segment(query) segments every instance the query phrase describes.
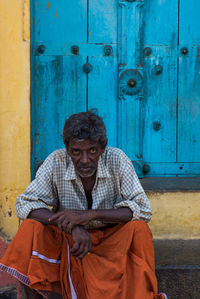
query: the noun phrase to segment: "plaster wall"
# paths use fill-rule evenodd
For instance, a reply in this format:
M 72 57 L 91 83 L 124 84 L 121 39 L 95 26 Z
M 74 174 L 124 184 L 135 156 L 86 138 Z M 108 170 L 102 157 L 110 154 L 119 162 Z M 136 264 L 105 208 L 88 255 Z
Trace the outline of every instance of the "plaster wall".
M 14 203 L 16 196 L 24 190 L 30 180 L 30 62 L 30 39 L 29 6 L 29 2 L 25 0 L 0 0 L 0 35 L 1 39 L 0 56 L 0 149 L 0 235 L 7 240 L 11 239 L 17 230 L 18 226 L 18 220 L 16 216 Z

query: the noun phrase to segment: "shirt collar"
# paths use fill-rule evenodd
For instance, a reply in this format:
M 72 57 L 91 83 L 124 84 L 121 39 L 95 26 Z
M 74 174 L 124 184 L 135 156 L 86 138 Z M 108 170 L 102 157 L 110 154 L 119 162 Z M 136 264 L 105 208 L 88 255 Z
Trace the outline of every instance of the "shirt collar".
M 101 155 L 98 162 L 97 177 L 98 178 L 109 178 L 110 176 L 108 169 L 103 160 L 103 158 Z M 67 161 L 68 163 L 66 172 L 65 177 L 66 180 L 76 180 L 77 178 L 74 166 L 72 161 L 70 157 L 68 156 L 67 155 L 68 161 Z
M 98 178 L 109 178 L 110 176 L 108 169 L 105 163 L 104 164 L 103 156 L 101 155 L 98 162 L 97 177 Z
M 77 178 L 74 166 L 72 161 L 71 159 L 67 154 L 67 167 L 65 177 L 66 180 L 76 180 Z

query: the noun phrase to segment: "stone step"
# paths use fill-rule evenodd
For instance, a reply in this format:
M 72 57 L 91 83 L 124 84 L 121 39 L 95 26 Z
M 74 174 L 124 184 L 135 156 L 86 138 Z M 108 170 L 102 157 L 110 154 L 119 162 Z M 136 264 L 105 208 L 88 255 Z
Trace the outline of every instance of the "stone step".
M 159 292 L 165 292 L 169 299 L 200 299 L 200 266 L 189 265 L 185 266 L 177 266 L 169 265 L 164 267 L 159 267 L 156 269 L 156 273 L 158 280 Z
M 200 299 L 200 240 L 154 240 L 155 255 L 156 265 L 156 273 L 158 281 L 159 292 L 165 292 L 169 299 Z

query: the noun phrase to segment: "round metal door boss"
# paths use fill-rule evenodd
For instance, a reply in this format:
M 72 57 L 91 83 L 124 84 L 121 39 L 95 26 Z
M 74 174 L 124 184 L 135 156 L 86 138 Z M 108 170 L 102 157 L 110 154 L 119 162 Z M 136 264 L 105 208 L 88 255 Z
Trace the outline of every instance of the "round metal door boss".
M 139 71 L 137 70 L 125 70 L 121 75 L 119 80 L 119 84 L 120 92 L 129 95 L 135 95 L 139 93 L 142 90 L 143 86 L 143 78 Z

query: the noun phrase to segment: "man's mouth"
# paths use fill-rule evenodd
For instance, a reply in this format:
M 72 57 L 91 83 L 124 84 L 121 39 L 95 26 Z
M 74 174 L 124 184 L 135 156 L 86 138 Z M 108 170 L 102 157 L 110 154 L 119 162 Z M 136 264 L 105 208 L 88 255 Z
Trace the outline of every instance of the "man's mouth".
M 87 172 L 91 170 L 93 168 L 89 167 L 82 167 L 80 168 L 79 168 L 81 172 Z

